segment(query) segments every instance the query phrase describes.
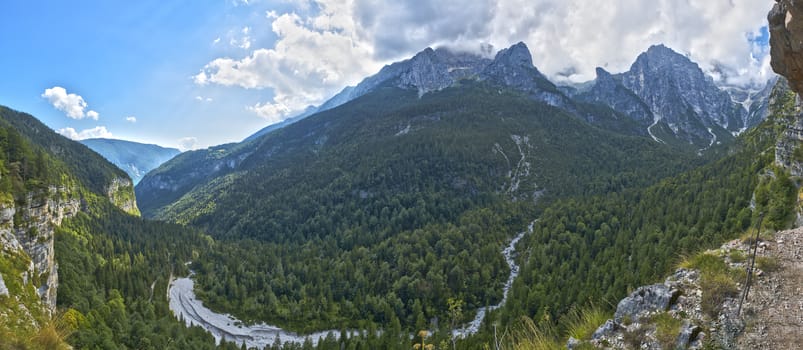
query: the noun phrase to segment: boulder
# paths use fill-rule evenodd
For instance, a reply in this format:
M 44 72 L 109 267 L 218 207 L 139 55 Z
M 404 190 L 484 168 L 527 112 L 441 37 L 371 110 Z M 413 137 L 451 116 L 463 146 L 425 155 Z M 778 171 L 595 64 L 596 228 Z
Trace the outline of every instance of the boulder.
M 675 302 L 680 294 L 678 290 L 669 287 L 663 284 L 655 284 L 653 285 L 640 287 L 619 303 L 613 319 L 618 323 L 622 323 L 623 319 L 627 316 L 634 322 L 638 321 L 640 318 L 652 312 L 659 311 L 667 311 L 673 302 Z
M 599 340 L 605 337 L 608 337 L 614 333 L 619 327 L 613 320 L 609 319 L 592 334 L 592 340 Z

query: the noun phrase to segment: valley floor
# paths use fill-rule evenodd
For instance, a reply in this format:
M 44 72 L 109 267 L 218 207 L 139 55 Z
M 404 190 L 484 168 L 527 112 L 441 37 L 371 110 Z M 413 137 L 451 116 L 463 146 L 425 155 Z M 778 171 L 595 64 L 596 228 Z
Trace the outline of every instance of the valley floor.
M 778 232 L 772 240 L 767 240 L 764 255 L 778 258 L 778 270 L 772 273 L 764 274 L 757 279 L 751 290 L 744 312 L 747 316 L 746 321 L 746 331 L 738 338 L 737 346 L 741 349 L 800 349 L 803 345 L 803 228 L 798 228 L 793 230 Z

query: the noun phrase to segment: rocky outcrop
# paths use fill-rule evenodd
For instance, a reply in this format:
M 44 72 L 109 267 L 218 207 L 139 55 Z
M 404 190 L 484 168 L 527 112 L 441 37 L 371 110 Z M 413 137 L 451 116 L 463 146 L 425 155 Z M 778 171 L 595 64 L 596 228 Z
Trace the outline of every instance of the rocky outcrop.
M 776 0 L 776 3 L 768 15 L 770 38 L 770 45 L 771 65 L 774 71 L 788 79 L 791 87 L 799 96 L 803 91 L 803 0 Z
M 41 300 L 51 312 L 55 311 L 58 283 L 58 269 L 55 257 L 54 238 L 55 226 L 61 225 L 64 219 L 74 216 L 81 210 L 81 201 L 73 195 L 76 191 L 61 187 L 50 186 L 47 190 L 35 193 L 29 193 L 24 200 L 25 205 L 18 205 L 6 203 L 0 209 L 0 241 L 2 249 L 14 253 L 22 251 L 31 259 L 30 267 L 22 275 L 23 284 L 34 283 Z
M 576 349 L 583 345 L 604 349 L 695 349 L 710 348 L 733 349 L 799 349 L 799 337 L 803 332 L 803 295 L 801 291 L 803 272 L 803 228 L 776 233 L 772 238 L 759 240 L 756 249 L 758 257 L 750 290 L 739 315 L 739 305 L 744 287 L 745 271 L 750 263 L 751 241 L 733 240 L 718 249 L 704 252 L 709 270 L 726 274 L 733 282 L 734 291 L 721 295 L 723 284 L 721 279 L 710 279 L 706 282 L 705 272 L 694 269 L 680 268 L 662 283 L 639 288 L 619 303 L 614 317 L 599 327 L 588 341 L 572 340 L 566 345 Z M 723 272 L 712 265 L 711 258 L 720 260 L 728 271 Z
M 626 318 L 633 322 L 637 322 L 654 311 L 667 311 L 672 304 L 675 303 L 680 294 L 679 290 L 673 288 L 672 283 L 667 284 L 657 284 L 648 286 L 640 287 L 629 296 L 621 301 L 618 305 L 614 318 L 615 321 L 620 323 Z
M 665 335 L 659 335 L 656 319 L 660 316 L 676 320 L 677 327 L 671 336 L 672 348 L 685 349 L 702 349 L 702 341 L 705 337 L 699 325 L 704 323 L 704 318 L 700 308 L 701 296 L 699 285 L 699 273 L 694 270 L 680 269 L 663 283 L 640 287 L 619 303 L 613 319 L 609 320 L 597 329 L 588 343 L 598 348 L 611 349 L 637 348 L 648 349 L 667 349 Z
M 139 216 L 140 214 L 136 201 L 133 184 L 129 178 L 114 178 L 107 187 L 106 192 L 107 196 L 113 204 L 122 210 L 130 214 Z
M 796 118 L 796 120 L 787 127 L 776 145 L 775 154 L 776 163 L 789 170 L 791 175 L 798 177 L 803 176 L 803 163 L 801 145 L 803 145 L 803 118 Z

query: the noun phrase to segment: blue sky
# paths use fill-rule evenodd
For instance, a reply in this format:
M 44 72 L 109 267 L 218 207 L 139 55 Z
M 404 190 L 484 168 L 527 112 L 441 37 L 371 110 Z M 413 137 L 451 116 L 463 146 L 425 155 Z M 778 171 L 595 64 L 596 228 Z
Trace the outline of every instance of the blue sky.
M 765 15 L 774 2 L 758 0 L 655 1 L 611 0 L 605 7 L 589 6 L 585 0 L 444 0 L 431 2 L 415 0 L 380 1 L 368 0 L 230 0 L 51 1 L 5 0 L 0 20 L 0 42 L 4 50 L 0 60 L 0 104 L 35 115 L 53 129 L 73 137 L 104 136 L 185 148 L 197 148 L 240 140 L 268 124 L 287 118 L 310 104 L 319 104 L 347 85 L 354 84 L 390 62 L 408 57 L 428 46 L 447 46 L 472 51 L 489 42 L 498 49 L 524 40 L 533 52 L 534 64 L 556 81 L 579 81 L 591 79 L 596 65 L 614 72 L 625 70 L 638 54 L 652 44 L 662 43 L 689 55 L 707 69 L 726 72 L 730 84 L 758 83 L 767 77 Z M 577 72 L 571 76 L 561 76 L 559 72 Z

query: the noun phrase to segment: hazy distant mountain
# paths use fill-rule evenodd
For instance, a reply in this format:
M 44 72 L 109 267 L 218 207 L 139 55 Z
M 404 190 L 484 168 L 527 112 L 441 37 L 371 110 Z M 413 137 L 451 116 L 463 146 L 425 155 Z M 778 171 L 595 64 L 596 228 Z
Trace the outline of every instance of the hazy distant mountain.
M 157 145 L 140 143 L 122 140 L 110 139 L 87 139 L 80 142 L 92 149 L 123 170 L 128 173 L 135 185 L 150 171 L 182 152 L 177 149 L 161 147 Z

